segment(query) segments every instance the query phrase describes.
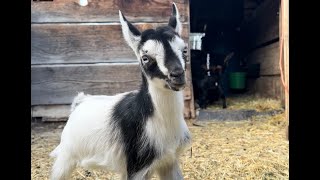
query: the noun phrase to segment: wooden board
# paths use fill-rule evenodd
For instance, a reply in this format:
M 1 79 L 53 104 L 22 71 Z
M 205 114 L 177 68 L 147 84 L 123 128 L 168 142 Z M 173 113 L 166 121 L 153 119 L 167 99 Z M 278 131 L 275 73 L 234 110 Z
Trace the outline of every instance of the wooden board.
M 102 94 L 111 95 L 137 89 L 141 81 L 141 73 L 137 63 L 135 64 L 105 64 L 83 65 L 53 65 L 31 66 L 31 105 L 56 104 L 70 104 L 77 92 L 83 91 L 90 94 Z
M 31 22 L 34 23 L 59 22 L 119 22 L 119 10 L 121 10 L 128 19 L 133 22 L 168 22 L 170 16 L 172 11 L 172 0 L 168 1 L 156 0 L 141 0 L 137 1 L 129 0 L 88 0 L 88 6 L 79 6 L 79 0 L 54 0 L 52 1 L 39 1 L 37 2 L 31 1 Z M 181 21 L 188 22 L 188 0 L 175 0 L 181 15 Z
M 247 58 L 249 64 L 258 63 L 260 63 L 260 75 L 280 75 L 279 62 L 279 42 L 278 42 L 271 44 L 262 48 L 260 48 L 256 50 L 249 54 Z
M 39 117 L 42 118 L 42 121 L 66 121 L 70 113 L 70 105 L 41 105 L 39 106 L 33 106 L 32 109 L 32 117 L 35 118 Z
M 195 113 L 193 97 L 193 90 L 192 83 L 191 68 L 190 63 L 187 63 L 186 68 L 187 68 L 186 75 L 186 86 L 184 90 L 184 116 L 186 119 L 195 118 Z
M 255 79 L 249 79 L 248 83 L 248 87 L 250 91 L 249 93 L 258 95 L 258 96 L 277 99 L 279 100 L 282 99 L 284 95 L 284 91 L 281 83 L 280 76 L 262 76 L 262 77 Z
M 286 114 L 286 118 L 289 122 L 289 2 L 288 0 L 284 0 L 283 11 L 283 29 L 284 45 L 284 68 L 284 74 L 285 84 L 287 88 L 287 91 L 285 95 L 285 100 Z M 288 128 L 287 138 L 289 141 L 289 125 Z
M 122 35 L 120 24 L 116 23 L 111 24 L 37 24 L 31 25 L 31 64 L 58 64 L 81 63 L 119 62 L 129 62 L 136 61 L 136 58 L 133 52 L 126 43 Z M 144 30 L 149 28 L 153 28 L 166 24 L 164 23 L 143 23 L 135 25 L 141 30 Z M 184 22 L 183 29 L 183 37 L 187 43 L 188 41 L 189 31 L 188 24 Z
M 262 4 L 257 7 L 253 14 L 253 17 L 248 22 L 244 23 L 241 27 L 242 41 L 246 46 L 244 50 L 249 51 L 255 47 L 259 46 L 259 45 L 274 39 L 279 38 L 279 1 L 269 0 L 265 0 Z
M 286 118 L 288 121 L 288 125 L 286 129 L 286 137 L 289 142 L 289 1 L 287 0 L 282 0 L 281 3 L 280 20 L 281 18 L 280 25 L 280 36 L 282 40 L 282 50 L 283 66 L 283 73 L 282 75 L 285 82 L 284 81 L 284 86 L 286 86 L 285 97 L 285 103 L 284 101 Z

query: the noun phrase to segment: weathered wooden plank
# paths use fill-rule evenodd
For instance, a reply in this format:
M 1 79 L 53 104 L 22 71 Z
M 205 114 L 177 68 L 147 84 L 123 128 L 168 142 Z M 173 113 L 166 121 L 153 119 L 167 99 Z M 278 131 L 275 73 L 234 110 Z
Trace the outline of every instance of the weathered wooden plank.
M 187 69 L 186 74 L 186 86 L 184 90 L 184 115 L 185 119 L 188 119 L 196 117 L 194 115 L 195 108 L 194 110 L 193 92 L 192 83 L 191 68 L 190 63 L 187 63 L 186 66 Z
M 70 114 L 70 105 L 41 105 L 39 106 L 32 106 L 32 117 L 35 118 L 39 117 L 42 118 L 42 121 L 66 121 L 68 117 Z
M 281 12 L 285 13 L 283 15 L 283 33 L 284 51 L 284 68 L 285 84 L 287 88 L 287 91 L 285 95 L 285 102 L 286 114 L 286 118 L 289 122 L 289 4 L 288 0 L 284 0 L 283 3 L 283 11 Z M 289 130 L 289 125 L 288 127 L 288 132 Z M 288 136 L 287 134 L 287 138 L 288 140 Z
M 269 0 L 265 0 L 262 4 L 257 7 L 252 16 L 252 18 L 241 26 L 242 40 L 245 45 L 245 51 L 248 51 L 253 48 L 258 46 L 259 45 L 279 37 L 279 1 Z
M 194 97 L 192 81 L 191 66 L 190 58 L 191 56 L 190 48 L 187 48 L 187 52 L 186 67 L 186 74 L 187 84 L 185 89 L 184 90 L 184 115 L 185 119 L 194 119 L 196 116 L 194 101 Z M 188 26 L 184 26 L 184 30 L 188 32 L 182 33 L 187 35 L 183 35 L 184 39 L 188 46 L 188 47 L 192 47 L 190 45 L 189 37 L 190 27 L 188 24 Z M 187 7 L 188 17 L 189 15 L 189 4 L 190 4 L 188 0 L 187 3 Z
M 105 64 L 83 65 L 67 65 L 31 66 L 31 105 L 58 104 L 70 104 L 77 93 L 81 91 L 91 94 L 100 94 L 111 95 L 132 90 L 137 89 L 141 81 L 140 70 L 137 63 L 130 64 Z
M 280 15 L 280 38 L 281 42 L 280 47 L 282 51 L 282 54 L 280 54 L 282 59 L 282 74 L 284 82 L 285 93 L 285 97 L 283 101 L 283 103 L 285 107 L 286 118 L 289 122 L 289 4 L 288 0 L 283 0 L 282 2 L 281 0 Z M 289 126 L 288 124 L 286 135 L 288 140 L 289 140 Z
M 109 62 L 126 62 L 135 61 L 135 56 L 133 52 L 126 43 L 122 35 L 120 24 L 116 23 L 108 24 L 35 24 L 31 25 L 31 64 L 53 64 L 76 63 L 86 63 Z M 153 28 L 166 24 L 164 23 L 143 23 L 139 24 L 135 24 L 141 31 L 149 28 Z M 183 37 L 188 43 L 189 31 L 188 23 L 184 23 L 183 28 Z
M 274 98 L 280 100 L 284 95 L 284 91 L 281 82 L 280 76 L 279 75 L 277 76 L 263 76 L 259 78 L 255 79 L 249 79 L 248 84 L 248 88 L 251 94 L 255 94 L 262 97 Z
M 79 0 L 53 0 L 55 1 L 43 2 L 39 2 L 31 1 L 31 19 L 32 23 L 59 22 L 119 22 L 119 10 L 121 10 L 130 21 L 135 22 L 168 22 L 170 16 L 172 11 L 172 0 L 167 1 L 155 0 L 141 0 L 137 1 L 127 0 L 101 0 L 97 1 L 93 0 L 89 0 L 87 6 L 79 6 Z M 174 0 L 177 6 L 181 15 L 181 20 L 187 23 L 188 19 L 187 0 Z
M 260 63 L 260 75 L 278 75 L 280 74 L 279 63 L 279 42 L 277 42 L 267 46 L 257 49 L 248 55 L 247 58 L 249 64 L 254 63 Z

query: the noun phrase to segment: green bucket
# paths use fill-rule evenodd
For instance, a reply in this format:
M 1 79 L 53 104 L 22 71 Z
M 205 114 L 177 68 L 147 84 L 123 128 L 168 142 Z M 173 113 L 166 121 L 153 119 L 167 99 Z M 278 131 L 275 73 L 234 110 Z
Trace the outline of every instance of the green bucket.
M 229 79 L 229 85 L 231 89 L 244 89 L 245 87 L 246 73 L 244 72 L 232 72 L 231 74 L 230 72 Z

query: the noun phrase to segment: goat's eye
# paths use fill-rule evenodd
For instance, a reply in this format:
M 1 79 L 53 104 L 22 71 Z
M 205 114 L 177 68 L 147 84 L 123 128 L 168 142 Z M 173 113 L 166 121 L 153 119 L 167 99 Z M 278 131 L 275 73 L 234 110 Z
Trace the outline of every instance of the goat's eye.
M 183 56 L 183 58 L 186 62 L 187 60 L 187 53 L 188 55 L 187 47 L 186 47 L 182 50 Z
M 144 63 L 148 63 L 149 61 L 149 57 L 148 57 L 145 55 L 144 54 L 141 58 L 143 62 Z
M 187 54 L 187 47 L 186 47 L 182 50 L 184 54 Z

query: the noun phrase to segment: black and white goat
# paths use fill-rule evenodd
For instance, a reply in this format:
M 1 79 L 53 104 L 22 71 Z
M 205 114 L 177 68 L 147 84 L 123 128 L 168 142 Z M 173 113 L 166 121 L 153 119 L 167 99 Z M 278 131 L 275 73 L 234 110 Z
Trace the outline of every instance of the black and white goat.
M 141 180 L 150 178 L 156 172 L 162 180 L 183 179 L 178 160 L 183 151 L 189 147 L 191 140 L 190 133 L 183 117 L 184 98 L 182 90 L 185 85 L 185 62 L 183 58 L 183 52 L 185 44 L 181 37 L 182 28 L 177 7 L 173 2 L 173 14 L 167 26 L 147 30 L 142 33 L 136 28 L 119 12 L 123 35 L 125 40 L 135 53 L 139 62 L 142 73 L 142 83 L 139 90 L 110 96 L 87 95 L 80 93 L 74 100 L 69 118 L 61 136 L 61 142 L 50 155 L 56 158 L 52 169 L 51 180 L 68 179 L 76 166 L 80 166 L 88 169 L 99 168 L 120 173 L 123 179 Z

